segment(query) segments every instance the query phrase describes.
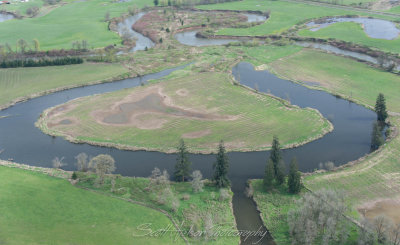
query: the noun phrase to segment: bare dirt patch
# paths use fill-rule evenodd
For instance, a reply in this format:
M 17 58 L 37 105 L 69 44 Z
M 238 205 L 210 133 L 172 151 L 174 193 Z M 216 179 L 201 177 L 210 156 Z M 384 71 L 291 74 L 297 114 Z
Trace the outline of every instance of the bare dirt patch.
M 180 117 L 199 120 L 233 120 L 237 119 L 237 116 L 231 116 L 221 115 L 215 112 L 217 110 L 199 110 L 191 108 L 186 108 L 175 105 L 172 98 L 162 93 L 162 89 L 161 86 L 153 86 L 138 92 L 134 92 L 121 100 L 113 104 L 110 109 L 103 109 L 92 112 L 92 115 L 98 123 L 102 124 L 118 126 L 134 126 L 141 129 L 155 129 L 160 128 L 167 122 L 169 117 Z
M 361 206 L 358 208 L 358 212 L 368 219 L 372 219 L 380 215 L 384 215 L 391 219 L 392 219 L 395 224 L 400 224 L 400 198 L 395 198 L 397 199 L 379 199 L 372 202 L 365 203 Z
M 208 129 L 206 130 L 198 131 L 194 132 L 186 133 L 182 135 L 182 138 L 199 138 L 210 134 L 211 132 L 212 131 Z

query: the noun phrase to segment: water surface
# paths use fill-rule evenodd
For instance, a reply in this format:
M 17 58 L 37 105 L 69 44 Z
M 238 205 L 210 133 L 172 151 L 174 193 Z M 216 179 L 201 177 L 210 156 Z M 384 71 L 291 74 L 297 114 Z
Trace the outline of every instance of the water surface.
M 373 38 L 391 40 L 395 39 L 400 35 L 400 31 L 393 22 L 385 20 L 379 19 L 368 18 L 358 17 L 353 18 L 343 17 L 338 18 L 330 18 L 326 20 L 322 23 L 309 22 L 307 25 L 311 31 L 317 31 L 331 25 L 335 23 L 344 22 L 353 22 L 361 24 L 365 32 L 369 37 Z
M 120 36 L 122 36 L 125 32 L 130 38 L 135 39 L 136 39 L 136 46 L 129 51 L 132 52 L 139 50 L 144 50 L 147 48 L 145 47 L 150 48 L 154 46 L 155 44 L 153 41 L 141 34 L 137 32 L 132 29 L 132 25 L 138 21 L 142 16 L 146 14 L 145 12 L 140 12 L 140 13 L 130 16 L 126 18 L 121 22 L 117 24 L 117 30 Z
M 13 19 L 14 17 L 13 15 L 9 14 L 0 13 L 0 22 L 2 22 Z

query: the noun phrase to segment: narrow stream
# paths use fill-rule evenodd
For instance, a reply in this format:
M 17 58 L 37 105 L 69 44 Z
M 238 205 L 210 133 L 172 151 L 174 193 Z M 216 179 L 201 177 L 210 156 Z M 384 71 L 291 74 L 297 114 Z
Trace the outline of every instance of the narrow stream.
M 10 115 L 0 120 L 0 148 L 5 150 L 0 156 L 3 159 L 12 159 L 17 162 L 46 167 L 51 167 L 51 160 L 55 157 L 65 157 L 65 161 L 69 164 L 65 169 L 74 170 L 74 157 L 81 152 L 85 152 L 93 156 L 103 153 L 112 155 L 115 159 L 117 164 L 117 173 L 127 176 L 149 176 L 154 166 L 173 172 L 176 156 L 172 154 L 166 154 L 158 152 L 134 151 L 127 151 L 104 147 L 99 147 L 86 144 L 73 144 L 59 137 L 52 137 L 44 134 L 33 125 L 43 110 L 79 97 L 108 92 L 136 86 L 151 79 L 158 79 L 181 67 L 141 77 L 114 82 L 71 89 L 47 95 L 17 104 L 0 112 L 0 116 Z M 310 107 L 318 109 L 325 117 L 332 121 L 335 127 L 334 131 L 320 139 L 297 148 L 284 150 L 284 159 L 287 164 L 294 155 L 298 158 L 300 171 L 310 171 L 318 167 L 319 162 L 332 161 L 339 165 L 358 158 L 368 153 L 370 148 L 370 139 L 372 124 L 376 118 L 374 112 L 356 104 L 335 97 L 325 92 L 309 89 L 300 85 L 279 78 L 266 71 L 255 71 L 250 63 L 240 63 L 233 68 L 233 75 L 238 78 L 240 73 L 240 83 L 253 88 L 257 85 L 261 92 L 269 92 L 282 98 L 290 98 L 291 103 L 304 107 Z M 232 189 L 234 193 L 233 204 L 238 230 L 256 230 L 263 227 L 254 203 L 243 194 L 246 181 L 253 178 L 262 178 L 266 161 L 269 156 L 269 151 L 262 152 L 232 152 L 227 154 L 230 160 L 230 169 L 229 176 L 232 182 Z M 206 178 L 210 178 L 213 172 L 212 167 L 215 160 L 215 155 L 191 154 L 192 168 L 200 170 Z M 268 237 L 258 244 L 273 244 L 272 238 Z M 249 239 L 242 244 L 249 244 L 260 239 L 254 236 L 253 240 Z
M 137 32 L 132 29 L 133 24 L 137 21 L 144 15 L 146 14 L 145 12 L 141 12 L 131 16 L 130 16 L 124 19 L 123 22 L 118 23 L 117 28 L 117 30 L 120 36 L 123 36 L 124 34 L 128 35 L 131 39 L 136 39 L 136 45 L 128 52 L 132 52 L 140 50 L 145 50 L 146 48 L 150 48 L 154 46 L 155 44 L 153 41 L 141 34 Z

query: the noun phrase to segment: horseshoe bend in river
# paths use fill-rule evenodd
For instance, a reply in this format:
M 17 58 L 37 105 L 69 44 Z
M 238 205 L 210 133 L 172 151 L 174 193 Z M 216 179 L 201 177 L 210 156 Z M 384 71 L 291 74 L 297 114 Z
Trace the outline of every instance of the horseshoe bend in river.
M 51 137 L 41 132 L 34 124 L 43 110 L 79 97 L 119 90 L 125 88 L 137 86 L 150 79 L 157 79 L 184 67 L 179 67 L 141 77 L 71 89 L 47 95 L 17 104 L 0 112 L 0 116 L 10 115 L 0 120 L 0 149 L 5 149 L 0 158 L 6 159 L 11 158 L 18 162 L 37 166 L 50 167 L 52 158 L 64 156 L 68 165 L 66 169 L 70 170 L 74 168 L 74 157 L 81 152 L 94 156 L 103 153 L 112 155 L 116 161 L 117 173 L 127 176 L 137 176 L 148 177 L 155 166 L 173 172 L 176 158 L 175 154 L 166 154 L 158 152 L 134 151 L 128 151 L 82 144 L 71 143 L 60 137 Z M 256 83 L 260 92 L 268 92 L 282 98 L 290 98 L 291 103 L 303 107 L 310 107 L 318 110 L 334 124 L 334 130 L 322 138 L 299 147 L 283 151 L 284 159 L 287 164 L 294 155 L 298 158 L 300 171 L 310 171 L 318 167 L 319 162 L 333 161 L 337 166 L 359 158 L 369 152 L 371 129 L 376 116 L 374 112 L 361 106 L 319 90 L 313 90 L 292 82 L 281 79 L 266 71 L 255 71 L 251 64 L 242 62 L 235 66 L 232 71 L 234 76 L 244 85 L 255 88 Z M 233 199 L 233 207 L 238 229 L 257 231 L 260 227 L 265 230 L 254 202 L 244 195 L 245 184 L 248 179 L 263 177 L 266 160 L 269 156 L 269 151 L 262 152 L 234 152 L 228 153 L 230 164 L 229 177 L 232 183 Z M 205 178 L 210 178 L 212 174 L 212 166 L 215 160 L 215 155 L 206 155 L 190 154 L 192 169 L 201 171 Z M 270 236 L 266 236 L 259 244 L 275 244 Z M 251 244 L 261 238 L 255 237 L 250 237 L 245 242 L 242 237 L 242 244 Z

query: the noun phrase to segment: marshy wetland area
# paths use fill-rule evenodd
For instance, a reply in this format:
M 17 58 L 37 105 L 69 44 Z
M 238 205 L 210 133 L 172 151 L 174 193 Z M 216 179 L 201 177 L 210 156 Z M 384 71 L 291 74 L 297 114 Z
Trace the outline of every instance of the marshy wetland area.
M 315 244 L 400 244 L 400 3 L 396 1 L 374 0 L 311 1 L 307 0 L 123 0 L 33 0 L 27 1 L 11 0 L 0 3 L 0 244 Z

